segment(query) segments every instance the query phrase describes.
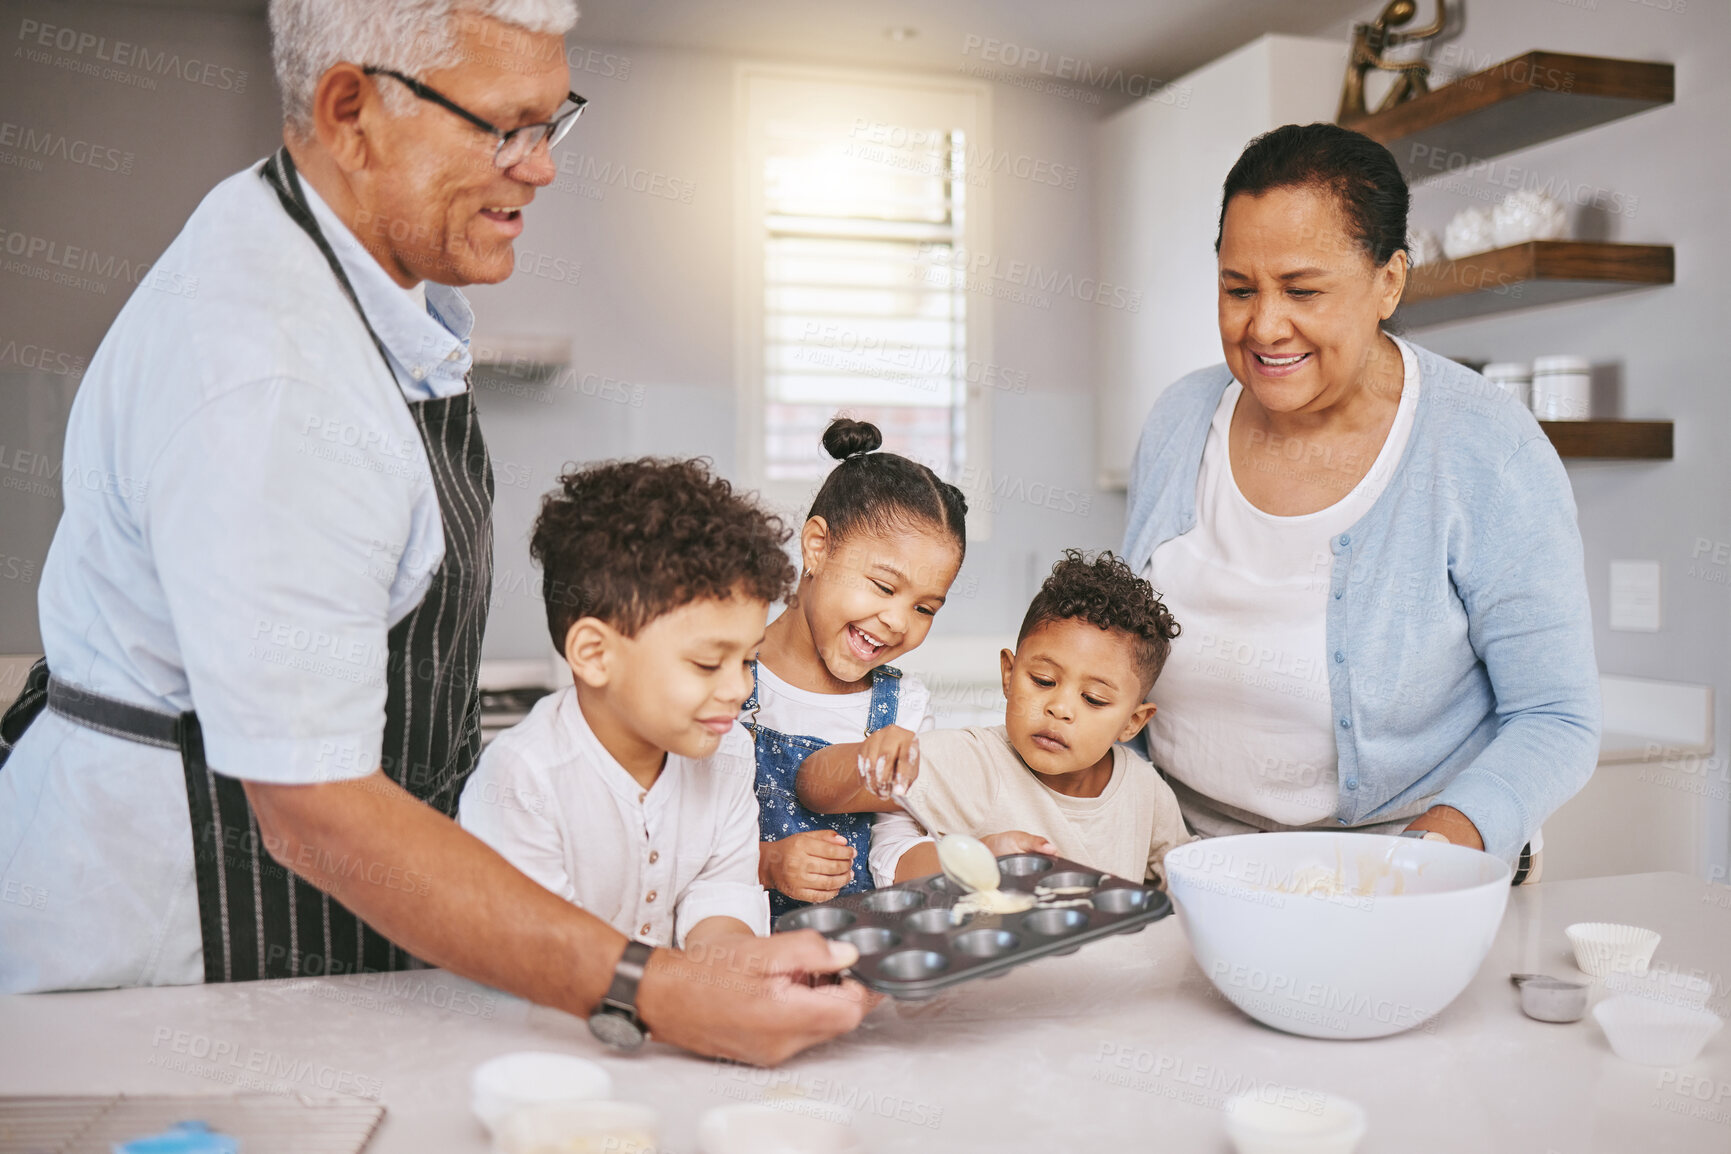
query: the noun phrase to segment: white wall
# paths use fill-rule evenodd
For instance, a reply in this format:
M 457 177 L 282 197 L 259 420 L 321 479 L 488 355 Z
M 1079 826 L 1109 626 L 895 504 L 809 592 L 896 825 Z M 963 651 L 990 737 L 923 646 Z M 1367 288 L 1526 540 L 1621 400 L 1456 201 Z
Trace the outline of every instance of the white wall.
M 60 468 L 66 416 L 83 367 L 146 267 L 166 247 L 210 187 L 280 144 L 279 118 L 262 9 L 254 15 L 97 3 L 0 0 L 0 39 L 6 63 L 0 69 L 0 653 L 37 651 L 36 594 L 41 564 L 61 511 Z M 70 272 L 78 278 L 71 284 L 41 280 L 38 275 Z M 9 700 L 15 687 L 0 682 L 0 697 Z
M 1668 243 L 1676 248 L 1676 285 L 1414 331 L 1413 339 L 1457 359 L 1523 360 L 1555 351 L 1584 354 L 1596 365 L 1595 400 L 1604 415 L 1675 420 L 1675 460 L 1661 463 L 1574 462 L 1568 466 L 1579 508 L 1601 671 L 1713 685 L 1717 691 L 1716 755 L 1710 760 L 1672 759 L 1673 765 L 1606 766 L 1558 821 L 1605 844 L 1605 873 L 1632 866 L 1677 869 L 1726 879 L 1731 735 L 1731 566 L 1724 561 L 1731 543 L 1731 403 L 1722 350 L 1731 322 L 1724 270 L 1731 259 L 1731 131 L 1731 72 L 1724 59 L 1731 42 L 1731 11 L 1725 3 L 1681 4 L 1604 0 L 1578 5 L 1526 0 L 1521 3 L 1469 3 L 1465 26 L 1431 56 L 1471 72 L 1533 48 L 1676 64 L 1677 103 L 1501 158 L 1497 168 L 1463 179 L 1434 179 L 1416 189 L 1414 223 L 1438 228 L 1463 206 L 1494 203 L 1503 180 L 1558 183 L 1615 210 L 1576 209 L 1577 235 L 1614 241 Z M 1607 627 L 1609 561 L 1626 558 L 1658 559 L 1663 564 L 1663 628 L 1657 633 L 1612 632 Z M 1371 20 L 1382 5 L 1370 4 L 1357 17 Z
M 482 404 L 498 477 L 498 589 L 485 653 L 492 658 L 538 655 L 547 642 L 526 543 L 537 502 L 566 461 L 644 454 L 711 455 L 724 473 L 734 468 L 733 58 L 583 45 L 572 54 L 574 87 L 593 102 L 567 144 L 569 175 L 539 195 L 519 248 L 519 273 L 504 285 L 474 289 L 480 334 L 549 333 L 570 338 L 574 371 L 552 387 L 506 376 L 482 387 Z M 40 169 L 0 163 L 1 228 L 147 263 L 166 245 L 210 186 L 276 146 L 279 122 L 263 18 L 152 6 L 0 1 L 0 29 L 9 40 L 48 24 L 89 38 L 41 63 L 10 56 L 0 80 L 0 120 L 129 153 L 122 173 L 45 158 Z M 1014 627 L 1039 577 L 1062 546 L 1115 546 L 1121 529 L 1122 499 L 1092 491 L 1092 305 L 1055 294 L 1044 308 L 999 302 L 992 361 L 1026 380 L 1026 391 L 993 397 L 995 534 L 974 545 L 937 635 L 998 633 Z M 110 282 L 103 293 L 0 273 L 0 636 L 0 653 L 36 650 L 35 582 L 60 512 L 58 467 L 66 414 L 82 368 L 132 287 Z M 997 174 L 986 190 L 996 201 L 995 255 L 1082 277 L 1092 273 L 1091 178 L 1086 128 L 1100 108 L 1003 86 L 996 90 L 999 148 L 1074 171 L 1068 188 Z M 119 40 L 177 60 L 229 70 L 192 80 L 156 75 L 154 90 L 121 83 L 150 71 L 121 67 L 122 79 L 86 75 L 64 65 L 104 66 Z M 1066 514 L 1028 501 L 1031 486 L 1040 498 L 1056 489 Z
M 648 454 L 710 455 L 725 473 L 734 465 L 734 58 L 682 52 L 597 48 L 615 61 L 574 75 L 573 84 L 593 102 L 565 147 L 572 176 L 541 192 L 529 213 L 516 275 L 504 284 L 472 290 L 480 333 L 569 333 L 574 361 L 563 387 L 534 387 L 505 377 L 481 391 L 487 434 L 502 483 L 496 508 L 500 581 L 486 644 L 487 657 L 529 656 L 547 643 L 525 545 L 539 494 L 552 484 L 561 461 Z M 1035 586 L 1063 546 L 1116 547 L 1122 530 L 1122 498 L 1093 491 L 1093 304 L 1053 292 L 1044 307 L 999 300 L 995 305 L 993 362 L 1026 378 L 1026 392 L 994 390 L 992 486 L 998 491 L 991 539 L 975 542 L 933 636 L 1013 632 Z M 1092 185 L 1088 129 L 1099 108 L 1000 86 L 994 90 L 995 148 L 1074 172 L 1073 188 L 998 173 L 983 190 L 994 198 L 993 254 L 1000 269 L 1017 260 L 1080 278 L 1093 274 Z M 597 185 L 607 168 L 644 175 Z M 631 191 L 627 184 L 676 192 L 673 197 Z M 1058 509 L 1033 503 L 1056 489 Z
M 1152 286 L 1138 314 L 1102 312 L 1096 331 L 1101 370 L 1098 402 L 1097 475 L 1101 484 L 1124 488 L 1145 417 L 1160 393 L 1188 372 L 1221 362 L 1223 355 L 1217 327 L 1215 241 L 1223 181 L 1248 139 L 1289 122 L 1332 118 L 1347 52 L 1341 39 L 1266 35 L 1182 77 L 1167 88 L 1105 119 L 1096 130 L 1096 160 L 1100 177 L 1097 217 L 1102 275 L 1108 280 L 1143 280 Z

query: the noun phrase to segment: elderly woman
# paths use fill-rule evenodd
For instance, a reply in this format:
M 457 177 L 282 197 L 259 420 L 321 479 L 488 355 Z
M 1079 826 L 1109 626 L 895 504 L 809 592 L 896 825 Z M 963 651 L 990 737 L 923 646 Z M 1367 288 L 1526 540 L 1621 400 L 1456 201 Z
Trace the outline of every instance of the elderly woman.
M 1152 760 L 1166 772 L 1193 827 L 1205 835 L 1302 828 L 1403 832 L 1483 849 L 1516 865 L 1516 882 L 1531 876 L 1540 823 L 1585 784 L 1596 762 L 1600 704 L 1580 541 L 1568 479 L 1554 450 L 1528 411 L 1473 372 L 1384 331 L 1406 285 L 1408 189 L 1389 151 L 1366 137 L 1330 124 L 1288 125 L 1251 141 L 1225 180 L 1217 248 L 1219 329 L 1226 363 L 1187 375 L 1163 394 L 1147 418 L 1133 468 L 1125 555 L 1157 587 L 1184 628 L 1156 691 L 1159 710 L 1145 731 Z

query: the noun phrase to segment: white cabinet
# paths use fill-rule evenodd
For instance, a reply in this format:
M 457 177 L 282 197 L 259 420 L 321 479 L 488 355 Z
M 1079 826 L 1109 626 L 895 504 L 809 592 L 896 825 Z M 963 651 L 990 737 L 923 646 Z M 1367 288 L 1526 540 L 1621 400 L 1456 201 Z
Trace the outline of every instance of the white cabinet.
M 1725 757 L 1714 755 L 1714 689 L 1710 686 L 1601 674 L 1602 726 L 1599 766 L 1585 787 L 1543 823 L 1544 881 L 1659 871 L 1701 873 L 1711 848 L 1703 844 L 1703 800 L 1723 796 L 1728 778 Z
M 1333 120 L 1348 53 L 1345 42 L 1267 34 L 1103 121 L 1097 130 L 1099 279 L 1141 293 L 1136 311 L 1101 309 L 1097 316 L 1101 374 L 1098 384 L 1097 476 L 1101 488 L 1123 489 L 1144 416 L 1160 391 L 1187 372 L 1222 361 L 1216 317 L 1216 268 L 1213 248 L 1218 222 L 1220 188 L 1231 165 L 1252 137 L 1283 124 Z

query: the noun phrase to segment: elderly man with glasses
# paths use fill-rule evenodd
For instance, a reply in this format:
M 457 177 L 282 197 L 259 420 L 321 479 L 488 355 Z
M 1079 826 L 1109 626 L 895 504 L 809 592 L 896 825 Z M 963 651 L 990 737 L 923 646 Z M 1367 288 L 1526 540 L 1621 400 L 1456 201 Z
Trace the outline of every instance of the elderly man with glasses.
M 271 0 L 273 54 L 284 103 L 284 147 L 212 189 L 160 260 L 157 273 L 199 285 L 197 295 L 138 290 L 94 356 L 69 417 L 65 467 L 128 479 L 115 487 L 72 487 L 42 577 L 39 608 L 46 655 L 0 732 L 0 862 L 53 895 L 41 905 L 0 905 L 0 992 L 187 983 L 400 969 L 426 962 L 583 1017 L 610 1044 L 633 1046 L 646 1034 L 701 1052 L 770 1063 L 855 1026 L 870 1000 L 856 983 L 811 984 L 855 959 L 812 933 L 740 941 L 732 954 L 631 953 L 619 932 L 527 879 L 450 819 L 479 752 L 477 669 L 491 589 L 493 480 L 468 381 L 471 311 L 455 285 L 505 280 L 526 205 L 556 174 L 550 154 L 585 107 L 569 89 L 563 37 L 576 18 L 572 0 Z

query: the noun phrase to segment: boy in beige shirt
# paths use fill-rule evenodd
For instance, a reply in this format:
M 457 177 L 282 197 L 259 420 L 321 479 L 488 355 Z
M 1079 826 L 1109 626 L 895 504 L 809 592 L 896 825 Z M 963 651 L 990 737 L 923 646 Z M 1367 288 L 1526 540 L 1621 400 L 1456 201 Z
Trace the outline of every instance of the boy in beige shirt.
M 816 812 L 894 811 L 891 786 L 902 783 L 917 807 L 947 831 L 979 836 L 998 854 L 1035 850 L 1059 855 L 1134 881 L 1162 881 L 1165 852 L 1190 839 L 1172 791 L 1149 762 L 1121 744 L 1139 733 L 1156 708 L 1147 699 L 1179 628 L 1150 586 L 1109 551 L 1090 561 L 1073 549 L 1055 566 L 1025 615 L 1015 649 L 999 656 L 1007 704 L 1006 725 L 931 732 L 917 738 L 904 730 L 884 728 L 862 743 L 832 746 L 807 758 L 798 778 L 800 800 Z M 935 847 L 905 818 L 875 825 L 870 862 L 879 885 L 939 872 Z

